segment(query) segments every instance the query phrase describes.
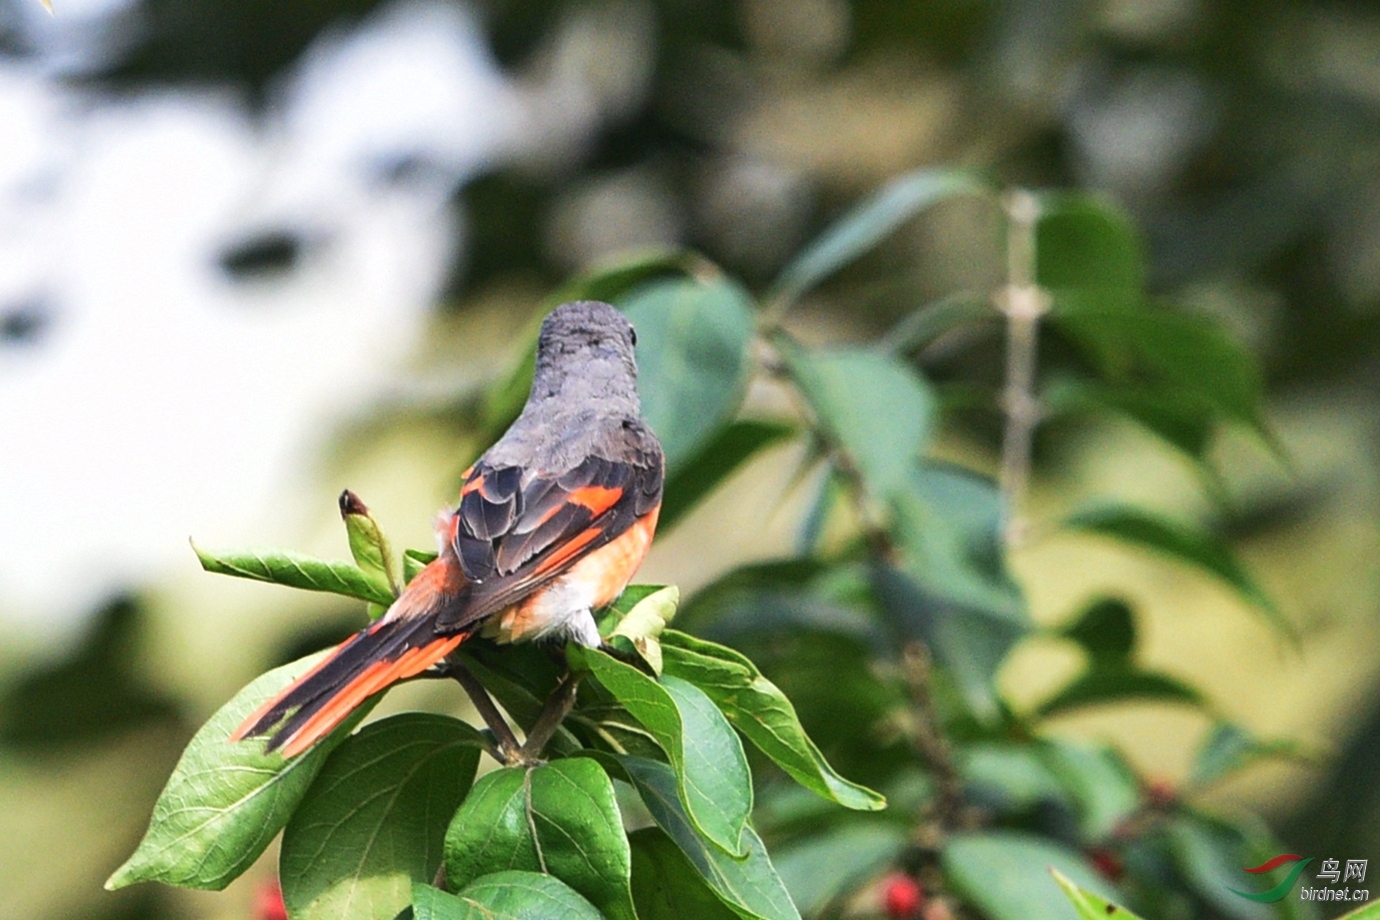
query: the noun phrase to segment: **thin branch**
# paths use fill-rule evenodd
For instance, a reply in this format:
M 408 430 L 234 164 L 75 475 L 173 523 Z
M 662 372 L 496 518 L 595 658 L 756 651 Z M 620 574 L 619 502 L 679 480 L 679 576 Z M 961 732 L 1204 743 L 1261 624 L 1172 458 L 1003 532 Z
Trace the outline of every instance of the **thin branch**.
M 483 686 L 464 665 L 454 661 L 446 661 L 441 670 L 459 683 L 471 700 L 496 740 L 501 760 L 508 766 L 523 764 L 522 748 L 512 730 Z
M 902 668 L 911 699 L 915 719 L 913 740 L 917 751 L 930 768 L 937 794 L 932 808 L 928 808 L 927 820 L 921 820 L 918 830 L 924 839 L 918 841 L 925 849 L 937 848 L 948 833 L 971 824 L 963 793 L 962 781 L 954 760 L 951 747 L 943 731 L 931 692 L 931 665 L 929 652 L 924 643 L 916 641 L 908 644 L 902 652 Z
M 1036 228 L 1039 218 L 1039 202 L 1033 194 L 1017 189 L 1007 196 L 1005 204 L 1007 215 L 1007 285 L 996 295 L 997 306 L 1007 318 L 1007 341 L 1005 385 L 1001 402 L 1006 418 L 1003 442 L 1000 482 L 1002 497 L 1004 542 L 1010 547 L 1022 545 L 1026 541 L 1028 526 L 1022 512 L 1029 482 L 1033 434 L 1040 417 L 1040 406 L 1034 393 L 1039 319 L 1049 308 L 1049 295 L 1038 286 L 1036 278 Z
M 575 702 L 578 686 L 583 674 L 568 673 L 548 699 L 540 715 L 527 734 L 526 741 L 520 752 L 525 761 L 530 763 L 538 760 L 545 747 L 571 710 Z

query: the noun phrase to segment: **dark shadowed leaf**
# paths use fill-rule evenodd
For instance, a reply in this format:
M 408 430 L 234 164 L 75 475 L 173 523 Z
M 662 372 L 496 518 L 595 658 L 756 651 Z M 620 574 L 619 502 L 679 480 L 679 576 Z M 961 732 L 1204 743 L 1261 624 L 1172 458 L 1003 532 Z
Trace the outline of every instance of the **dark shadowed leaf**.
M 1079 832 L 1086 843 L 1102 842 L 1130 815 L 1139 807 L 1141 799 L 1140 784 L 1134 772 L 1117 752 L 1109 747 L 1054 739 L 1050 739 L 1041 744 L 1038 749 L 1043 761 L 1064 790 L 1078 814 Z
M 1137 638 L 1133 612 L 1123 600 L 1112 598 L 1103 598 L 1094 602 L 1082 612 L 1077 620 L 1061 629 L 1059 633 L 1083 646 L 1093 662 L 1109 666 L 1122 665 L 1130 659 L 1135 647 Z
M 1074 914 L 1063 892 L 1049 872 L 1052 867 L 1081 887 L 1109 900 L 1120 901 L 1120 897 L 1079 854 L 1051 840 L 1022 832 L 998 830 L 959 833 L 951 837 L 944 847 L 941 859 L 946 878 L 958 893 L 990 920 L 1069 920 Z
M 929 464 L 911 472 L 906 490 L 896 495 L 894 536 L 901 551 L 900 567 L 879 563 L 874 570 L 873 587 L 892 628 L 903 637 L 925 640 L 939 662 L 952 673 L 969 706 L 980 718 L 993 719 L 998 711 L 993 679 L 1008 651 L 1030 629 L 1021 592 L 1006 570 L 999 531 L 999 496 L 994 484 L 961 468 Z
M 430 881 L 440 865 L 447 820 L 463 800 L 477 769 L 483 739 L 472 727 L 451 717 L 408 712 L 367 725 L 333 751 L 285 827 L 278 868 L 285 902 L 294 920 L 339 920 L 392 917 L 410 903 L 412 882 Z
M 755 420 L 734 421 L 721 430 L 691 457 L 680 464 L 678 469 L 672 472 L 665 485 L 658 527 L 664 533 L 756 453 L 793 435 L 796 431 L 792 426 Z
M 830 440 L 840 450 L 862 478 L 868 493 L 881 502 L 904 488 L 930 433 L 935 403 L 926 383 L 911 366 L 891 354 L 863 348 L 812 350 L 783 345 L 782 352 L 790 372 Z
M 504 871 L 479 878 L 453 896 L 424 884 L 413 885 L 412 901 L 414 920 L 604 920 L 597 909 L 565 884 L 550 875 L 524 871 Z
M 452 820 L 445 836 L 447 886 L 458 889 L 489 873 L 510 870 L 541 872 L 559 879 L 599 908 L 604 916 L 621 920 L 636 920 L 630 893 L 630 856 L 611 782 L 601 766 L 589 758 L 570 758 L 530 768 L 504 768 L 488 774 L 477 783 Z
M 247 551 L 235 553 L 212 553 L 193 546 L 205 571 L 279 584 L 309 590 L 333 593 L 363 600 L 384 606 L 390 605 L 394 599 L 386 583 L 376 580 L 351 563 L 319 560 L 293 553 L 278 551 Z
M 1261 740 L 1239 725 L 1223 722 L 1212 727 L 1196 755 L 1189 780 L 1194 785 L 1210 784 L 1250 765 L 1269 758 L 1285 758 L 1299 760 L 1310 760 L 1309 754 L 1300 743 L 1288 740 Z
M 752 804 L 751 780 L 741 742 L 712 701 L 692 683 L 667 675 L 660 682 L 600 651 L 571 646 L 567 651 L 572 666 L 587 670 L 653 735 L 674 768 L 681 799 L 698 830 L 728 853 L 742 854 L 741 838 Z
M 930 206 L 959 195 L 979 193 L 986 189 L 986 184 L 972 174 L 956 170 L 923 169 L 894 178 L 824 231 L 822 235 L 804 248 L 794 261 L 785 268 L 774 283 L 767 300 L 791 301 L 869 250 L 905 222 Z
M 1136 915 L 1098 895 L 1077 885 L 1056 869 L 1051 869 L 1051 874 L 1075 908 L 1079 920 L 1141 920 Z
M 1165 674 L 1142 670 L 1129 665 L 1122 667 L 1092 667 L 1075 678 L 1036 708 L 1036 713 L 1043 718 L 1091 706 L 1140 701 L 1179 703 L 1194 706 L 1202 705 L 1204 701 L 1200 693 L 1177 679 Z
M 1202 462 L 1218 422 L 1218 413 L 1212 405 L 1190 393 L 1157 391 L 1143 384 L 1106 384 L 1087 380 L 1063 379 L 1046 386 L 1040 397 L 1046 420 L 1065 416 L 1111 412 L 1128 417 L 1196 461 Z
M 1043 288 L 1110 289 L 1140 290 L 1144 283 L 1144 269 L 1137 235 L 1128 217 L 1111 202 L 1101 197 L 1081 192 L 1049 192 L 1038 195 L 1040 214 L 1036 229 L 1036 280 Z
M 347 721 L 306 753 L 287 761 L 278 753 L 265 753 L 263 739 L 230 742 L 229 736 L 253 711 L 320 661 L 325 651 L 270 671 L 249 684 L 213 715 L 191 740 L 154 806 L 150 827 L 135 853 L 105 883 L 112 890 L 137 882 L 153 880 L 189 888 L 219 890 L 247 869 L 286 823 L 332 749 L 347 736 L 372 707 L 372 702 L 361 706 Z
M 745 657 L 731 649 L 672 630 L 664 631 L 662 642 L 665 673 L 689 681 L 705 692 L 737 729 L 798 782 L 822 796 L 853 809 L 874 810 L 886 807 L 883 796 L 838 775 L 806 734 L 789 699 Z
M 675 773 L 667 764 L 641 757 L 623 755 L 618 758 L 659 827 L 670 837 L 715 894 L 741 916 L 763 920 L 799 920 L 799 916 L 760 839 L 750 824 L 743 829 L 742 842 L 747 855 L 734 858 L 703 837 L 685 812 L 678 795 Z
M 692 459 L 736 410 L 745 388 L 748 352 L 754 329 L 752 301 L 745 289 L 721 275 L 705 282 L 689 279 L 669 279 L 650 282 L 619 298 L 617 303 L 637 330 L 638 387 L 644 420 L 660 438 L 669 472 L 673 477 Z
M 816 916 L 827 904 L 852 893 L 853 889 L 886 866 L 892 864 L 908 842 L 909 834 L 904 826 L 872 822 L 865 824 L 850 824 L 818 834 L 776 850 L 774 861 L 778 872 L 797 907 L 807 916 Z
M 1076 512 L 1065 520 L 1064 526 L 1074 530 L 1113 538 L 1125 543 L 1155 551 L 1214 575 L 1228 584 L 1246 601 L 1264 614 L 1270 623 L 1286 636 L 1296 637 L 1294 628 L 1250 575 L 1223 541 L 1207 533 L 1131 507 L 1115 505 L 1100 505 Z
M 721 901 L 672 840 L 658 828 L 646 828 L 629 835 L 632 855 L 632 889 L 639 920 L 737 920 L 738 915 Z

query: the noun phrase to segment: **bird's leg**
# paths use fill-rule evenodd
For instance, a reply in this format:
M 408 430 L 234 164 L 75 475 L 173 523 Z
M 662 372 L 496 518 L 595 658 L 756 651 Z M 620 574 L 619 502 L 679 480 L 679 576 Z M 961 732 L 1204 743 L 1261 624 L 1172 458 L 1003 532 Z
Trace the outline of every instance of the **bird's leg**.
M 574 705 L 579 682 L 584 674 L 567 672 L 547 700 L 540 715 L 527 734 L 526 741 L 521 750 L 521 756 L 529 763 L 536 763 L 543 750 Z
M 494 737 L 497 747 L 498 758 L 508 766 L 518 765 L 524 762 L 523 750 L 512 730 L 483 686 L 464 665 L 454 660 L 448 659 L 437 666 L 438 673 L 451 677 L 457 681 L 467 694 Z

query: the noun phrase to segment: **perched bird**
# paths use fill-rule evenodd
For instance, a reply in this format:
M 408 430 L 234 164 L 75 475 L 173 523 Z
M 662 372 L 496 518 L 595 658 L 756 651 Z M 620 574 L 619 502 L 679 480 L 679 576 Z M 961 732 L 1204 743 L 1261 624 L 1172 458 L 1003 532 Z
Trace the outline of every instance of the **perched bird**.
M 439 520 L 439 557 L 417 575 L 380 619 L 345 641 L 322 662 L 251 715 L 233 734 L 232 740 L 272 733 L 266 748 L 291 756 L 310 748 L 370 696 L 441 661 L 467 638 L 481 632 L 503 643 L 548 638 L 597 647 L 601 640 L 591 612 L 615 599 L 625 588 L 650 547 L 660 508 L 664 475 L 664 458 L 656 435 L 642 422 L 636 386 L 635 331 L 621 313 L 605 303 L 581 300 L 555 308 L 541 326 L 533 385 L 523 411 L 501 438 L 465 473 L 459 506 Z

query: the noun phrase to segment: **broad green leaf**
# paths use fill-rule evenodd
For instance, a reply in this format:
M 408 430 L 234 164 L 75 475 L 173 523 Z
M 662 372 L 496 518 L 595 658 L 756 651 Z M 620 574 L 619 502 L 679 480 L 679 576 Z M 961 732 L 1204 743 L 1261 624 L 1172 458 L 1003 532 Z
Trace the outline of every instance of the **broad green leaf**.
M 572 667 L 588 670 L 655 738 L 674 768 L 679 795 L 697 829 L 727 853 L 742 854 L 741 839 L 752 805 L 752 781 L 740 740 L 711 700 L 693 684 L 669 675 L 658 681 L 600 651 L 572 646 L 566 650 Z
M 951 673 L 973 713 L 984 720 L 995 719 L 999 710 L 994 687 L 995 674 L 1009 651 L 1030 629 L 1021 592 L 1006 570 L 999 530 L 999 496 L 994 484 L 963 469 L 939 465 L 927 465 L 911 472 L 907 489 L 896 495 L 894 533 L 900 554 L 899 567 L 880 562 L 874 569 L 874 590 L 890 625 L 904 636 L 923 639 L 939 662 Z
M 367 725 L 333 750 L 285 827 L 279 861 L 279 872 L 285 904 L 294 920 L 393 917 L 410 903 L 412 882 L 430 881 L 440 865 L 447 818 L 458 808 L 474 778 L 484 740 L 471 726 L 455 719 L 434 714 L 404 713 Z
M 604 920 L 598 910 L 568 886 L 552 876 L 529 871 L 504 871 L 481 877 L 453 895 L 424 884 L 414 884 L 412 891 L 413 917 L 417 920 Z
M 1114 412 L 1133 420 L 1197 462 L 1202 463 L 1219 420 L 1219 412 L 1212 403 L 1193 393 L 1152 388 L 1143 383 L 1110 384 L 1078 379 L 1061 379 L 1045 387 L 1040 396 L 1045 420 L 1073 415 Z
M 704 838 L 685 811 L 678 794 L 676 774 L 671 767 L 658 761 L 624 754 L 618 758 L 657 824 L 673 841 L 721 901 L 744 918 L 766 920 L 799 920 L 799 915 L 752 825 L 744 826 L 741 840 L 747 855 L 735 858 Z
M 1125 543 L 1155 551 L 1214 575 L 1232 587 L 1245 600 L 1264 614 L 1270 623 L 1286 636 L 1297 638 L 1294 628 L 1236 558 L 1225 543 L 1209 534 L 1131 507 L 1115 505 L 1100 505 L 1076 512 L 1064 521 L 1064 526 L 1074 530 L 1113 538 Z
M 1089 605 L 1074 622 L 1059 630 L 1060 634 L 1080 644 L 1088 654 L 1091 661 L 1103 666 L 1120 666 L 1129 661 L 1135 648 L 1137 638 L 1133 612 L 1124 600 L 1113 598 L 1102 598 Z
M 1212 783 L 1263 759 L 1277 757 L 1304 760 L 1310 759 L 1301 744 L 1287 740 L 1261 740 L 1242 727 L 1222 721 L 1213 727 L 1197 753 L 1189 779 L 1190 784 L 1203 785 Z
M 674 617 L 680 596 L 679 588 L 668 586 L 638 602 L 618 623 L 607 637 L 607 643 L 615 647 L 626 646 L 625 650 L 635 653 L 648 665 L 657 676 L 661 675 L 663 668 L 662 652 L 659 638 L 667 623 Z
M 789 371 L 831 442 L 859 473 L 869 494 L 880 502 L 903 490 L 930 433 L 935 402 L 924 379 L 905 361 L 883 352 L 862 348 L 812 350 L 787 345 L 781 349 Z
M 1149 303 L 1137 292 L 1112 294 L 1069 292 L 1056 295 L 1048 321 L 1075 342 L 1097 368 L 1109 389 L 1101 393 L 1171 439 L 1191 447 L 1196 436 L 1192 428 L 1209 410 L 1215 418 L 1242 422 L 1269 439 L 1263 415 L 1263 379 L 1255 358 L 1213 321 L 1205 317 Z
M 714 702 L 732 724 L 794 779 L 811 790 L 846 807 L 863 810 L 884 809 L 886 800 L 876 792 L 842 778 L 833 770 L 801 726 L 794 707 L 778 687 L 762 675 L 747 658 L 726 647 L 668 629 L 663 635 L 662 645 L 665 674 L 694 683 Z
M 599 627 L 601 635 L 608 635 L 627 614 L 644 599 L 668 586 L 639 584 L 627 586 L 618 598 L 601 611 L 596 611 L 596 622 Z
M 1149 701 L 1202 706 L 1205 702 L 1201 693 L 1177 679 L 1162 673 L 1141 670 L 1129 665 L 1116 667 L 1093 667 L 1080 674 L 1036 707 L 1036 714 L 1044 718 L 1092 706 L 1139 701 Z
M 1082 192 L 1046 192 L 1038 195 L 1039 217 L 1036 226 L 1036 282 L 1044 288 L 1109 289 L 1140 290 L 1144 284 L 1144 271 L 1139 240 L 1129 218 L 1108 199 Z
M 822 235 L 806 246 L 792 263 L 785 268 L 774 283 L 767 300 L 791 302 L 841 268 L 871 249 L 902 224 L 928 207 L 959 195 L 980 193 L 986 190 L 986 184 L 972 174 L 956 170 L 924 169 L 911 172 L 894 178 L 824 231 Z
M 1347 913 L 1337 920 L 1380 920 L 1380 902 L 1376 902 Z
M 279 584 L 309 590 L 327 592 L 360 599 L 387 607 L 395 600 L 390 590 L 351 563 L 320 560 L 284 551 L 248 551 L 233 553 L 212 553 L 193 546 L 204 571 Z
M 231 743 L 229 736 L 247 717 L 286 686 L 316 665 L 329 652 L 322 652 L 267 672 L 249 684 L 217 711 L 190 741 L 155 805 L 148 831 L 134 854 L 105 883 L 109 891 L 142 881 L 157 881 L 189 888 L 220 890 L 250 867 L 288 820 L 332 749 L 344 739 L 373 706 L 369 702 L 359 708 L 348 720 L 310 750 L 288 761 L 278 753 L 265 753 L 262 738 Z
M 1120 824 L 1138 808 L 1141 802 L 1140 786 L 1136 776 L 1119 754 L 1109 747 L 1059 740 L 1048 740 L 1038 748 L 1044 762 L 1063 788 L 1077 811 L 1081 837 L 1091 843 L 1100 842 L 1112 834 Z
M 748 350 L 755 328 L 750 295 L 736 283 L 721 276 L 706 281 L 670 279 L 649 282 L 620 297 L 617 303 L 637 330 L 638 387 L 644 420 L 660 438 L 669 472 L 673 477 L 691 460 L 736 410 L 744 392 L 748 367 Z
M 1096 894 L 1077 885 L 1056 869 L 1051 869 L 1051 874 L 1075 908 L 1079 920 L 1106 920 L 1111 917 L 1115 920 L 1141 920 L 1138 916 Z
M 958 764 L 964 783 L 983 804 L 993 802 L 1000 811 L 1027 810 L 1043 802 L 1063 800 L 1066 796 L 1064 789 L 1047 764 L 1039 749 L 1033 745 L 989 742 L 966 745 L 958 750 Z
M 629 835 L 632 857 L 632 890 L 639 920 L 737 920 L 738 915 L 721 901 L 672 840 L 658 828 L 645 828 Z
M 1168 837 L 1170 850 L 1177 868 L 1188 885 L 1220 914 L 1238 920 L 1264 920 L 1275 916 L 1275 905 L 1255 901 L 1238 893 L 1255 894 L 1283 884 L 1291 875 L 1297 881 L 1298 862 L 1268 875 L 1255 876 L 1242 872 L 1242 867 L 1255 866 L 1276 855 L 1287 851 L 1281 847 L 1270 852 L 1255 848 L 1240 830 L 1220 822 L 1206 820 L 1196 815 L 1176 815 L 1170 822 Z M 1281 894 L 1278 906 L 1294 903 L 1290 883 Z
M 393 595 L 399 593 L 401 584 L 392 552 L 386 537 L 378 524 L 370 514 L 366 505 L 352 492 L 345 490 L 339 498 L 340 513 L 345 524 L 351 553 L 358 568 L 385 588 Z
M 428 564 L 437 558 L 438 553 L 412 549 L 408 549 L 403 552 L 403 560 L 402 558 L 404 583 L 409 583 Z
M 995 830 L 958 833 L 950 837 L 942 852 L 941 862 L 946 878 L 955 891 L 990 920 L 1068 920 L 1076 916 L 1063 892 L 1049 872 L 1053 868 L 1081 887 L 1109 900 L 1121 901 L 1113 889 L 1076 853 L 1049 839 L 1022 832 Z
M 785 440 L 796 432 L 794 427 L 777 423 L 752 420 L 741 420 L 730 423 L 709 440 L 691 457 L 681 463 L 678 469 L 672 471 L 665 484 L 658 526 L 660 532 L 666 532 L 697 504 L 759 451 Z
M 445 837 L 447 886 L 458 889 L 483 876 L 506 870 L 541 872 L 561 880 L 614 920 L 636 920 L 630 888 L 630 856 L 610 778 L 594 760 L 579 757 L 559 760 L 534 767 L 500 769 L 482 777 L 454 816 Z
M 892 864 L 908 843 L 909 832 L 901 825 L 872 822 L 851 824 L 808 836 L 801 841 L 777 849 L 774 861 L 778 872 L 797 907 L 807 916 L 816 916 L 830 903 L 852 893 L 853 889 L 886 866 Z

